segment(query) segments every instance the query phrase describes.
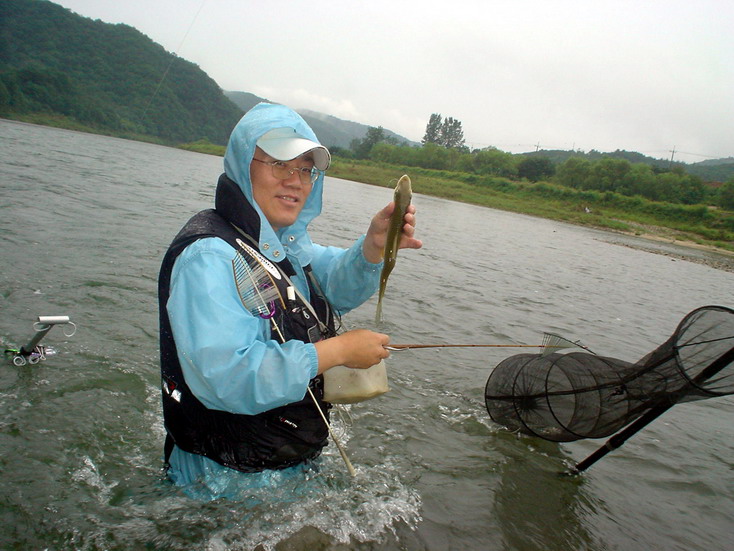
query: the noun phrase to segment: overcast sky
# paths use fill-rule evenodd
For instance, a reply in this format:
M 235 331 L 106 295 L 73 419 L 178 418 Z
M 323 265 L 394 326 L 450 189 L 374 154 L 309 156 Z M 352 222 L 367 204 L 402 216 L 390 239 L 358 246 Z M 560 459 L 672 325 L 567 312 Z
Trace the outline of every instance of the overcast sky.
M 428 0 L 374 0 L 367 2 L 344 0 L 63 0 L 56 2 L 85 17 L 134 26 L 169 51 L 197 64 L 225 90 L 246 91 L 295 108 L 311 109 L 372 126 L 381 126 L 419 142 L 432 112 L 461 120 L 467 145 L 521 153 L 539 148 L 611 151 L 624 149 L 662 158 L 691 162 L 734 155 L 734 2 L 730 0 L 565 0 L 457 0 L 451 3 Z

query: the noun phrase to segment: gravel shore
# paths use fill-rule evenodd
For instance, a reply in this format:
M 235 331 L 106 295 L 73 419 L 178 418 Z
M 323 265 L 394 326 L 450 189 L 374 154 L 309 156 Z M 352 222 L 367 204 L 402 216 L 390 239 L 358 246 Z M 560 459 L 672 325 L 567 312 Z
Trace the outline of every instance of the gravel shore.
M 734 273 L 734 253 L 724 250 L 688 241 L 674 240 L 670 238 L 649 234 L 638 235 L 618 234 L 610 237 L 607 241 L 611 243 L 666 256 L 674 260 L 681 260 L 706 265 L 710 267 Z

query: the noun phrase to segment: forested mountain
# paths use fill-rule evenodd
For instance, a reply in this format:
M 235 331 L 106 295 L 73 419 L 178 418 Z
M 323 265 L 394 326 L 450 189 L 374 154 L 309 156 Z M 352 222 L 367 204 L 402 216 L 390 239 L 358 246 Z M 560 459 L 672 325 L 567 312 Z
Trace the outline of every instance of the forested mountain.
M 132 27 L 122 24 L 115 25 L 79 16 L 70 10 L 46 0 L 0 0 L 0 116 L 10 117 L 38 113 L 62 117 L 98 131 L 133 137 L 154 136 L 167 143 L 180 143 L 204 139 L 224 145 L 233 126 L 246 110 L 264 99 L 245 92 L 224 93 L 214 81 L 196 65 L 169 52 Z M 352 140 L 364 138 L 367 126 L 304 110 L 303 115 L 324 145 L 348 148 Z M 385 134 L 406 141 L 386 129 Z
M 668 160 L 653 158 L 640 153 L 621 150 L 617 150 L 613 152 L 601 152 L 594 150 L 586 152 L 571 150 L 541 150 L 533 152 L 523 153 L 522 156 L 533 157 L 543 157 L 548 159 L 555 164 L 560 164 L 572 157 L 579 157 L 591 161 L 595 161 L 607 158 L 623 159 L 633 163 L 642 163 L 651 165 L 663 169 L 668 169 L 674 166 L 686 166 L 682 163 L 672 163 Z
M 0 114 L 44 112 L 60 114 L 90 127 L 121 134 L 156 136 L 167 142 L 180 142 L 206 138 L 216 143 L 224 143 L 232 127 L 242 114 L 225 96 L 218 85 L 196 65 L 173 55 L 132 27 L 121 24 L 114 25 L 79 16 L 65 8 L 45 0 L 0 0 L 2 19 L 0 34 Z
M 337 118 L 333 116 L 318 112 L 304 109 L 300 109 L 299 112 L 309 123 L 319 136 L 322 137 L 315 128 L 321 128 L 325 135 L 330 134 L 333 138 L 334 142 L 325 141 L 325 143 L 329 143 L 345 148 L 349 148 L 353 139 L 361 139 L 365 137 L 370 127 L 366 125 Z M 386 128 L 383 128 L 385 139 L 391 140 L 397 144 L 413 146 L 419 146 L 420 143 L 409 140 L 393 132 Z
M 701 177 L 703 180 L 711 182 L 726 182 L 734 178 L 734 157 L 730 157 L 722 159 L 714 159 L 692 164 L 686 166 L 686 171 L 691 174 Z
M 270 100 L 260 97 L 248 92 L 237 91 L 229 92 L 225 91 L 224 93 L 226 97 L 242 110 L 240 111 L 246 112 L 260 102 L 270 102 Z
M 596 161 L 606 158 L 621 159 L 633 163 L 644 163 L 660 170 L 682 169 L 689 174 L 700 177 L 705 181 L 725 182 L 734 177 L 734 158 L 713 159 L 691 164 L 676 162 L 664 159 L 658 159 L 644 155 L 640 153 L 621 150 L 603 153 L 598 151 L 592 150 L 588 152 L 582 152 L 570 150 L 541 150 L 534 152 L 522 153 L 527 157 L 540 157 L 549 159 L 552 163 L 558 165 L 572 157 L 579 157 L 591 161 Z
M 329 115 L 306 109 L 298 109 L 299 114 L 306 120 L 318 137 L 321 142 L 329 147 L 349 148 L 353 140 L 364 138 L 369 128 L 367 125 L 345 120 Z M 225 95 L 234 103 L 244 111 L 248 110 L 259 102 L 268 100 L 247 92 L 235 91 L 224 91 Z M 409 145 L 420 145 L 416 142 L 412 142 L 390 130 L 384 129 L 385 136 L 395 139 L 396 143 L 405 143 Z

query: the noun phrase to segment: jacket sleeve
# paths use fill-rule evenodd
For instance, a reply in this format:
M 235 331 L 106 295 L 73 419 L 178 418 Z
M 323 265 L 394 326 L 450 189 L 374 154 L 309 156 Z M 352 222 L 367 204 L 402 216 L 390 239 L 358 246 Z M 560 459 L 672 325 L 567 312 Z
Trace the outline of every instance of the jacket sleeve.
M 314 244 L 313 257 L 311 264 L 313 272 L 332 306 L 342 315 L 359 306 L 369 299 L 378 288 L 380 275 L 383 263 L 373 264 L 366 260 L 362 251 L 363 235 L 348 249 L 329 247 Z
M 170 295 L 166 306 L 185 380 L 196 397 L 209 408 L 244 414 L 256 414 L 302 399 L 309 381 L 317 374 L 318 360 L 314 345 L 292 340 L 284 344 L 270 339 L 270 327 L 268 321 L 251 314 L 244 306 L 239 297 L 233 275 L 232 261 L 235 251 L 225 242 L 217 238 L 206 238 L 197 241 L 187 247 L 176 260 L 172 273 Z

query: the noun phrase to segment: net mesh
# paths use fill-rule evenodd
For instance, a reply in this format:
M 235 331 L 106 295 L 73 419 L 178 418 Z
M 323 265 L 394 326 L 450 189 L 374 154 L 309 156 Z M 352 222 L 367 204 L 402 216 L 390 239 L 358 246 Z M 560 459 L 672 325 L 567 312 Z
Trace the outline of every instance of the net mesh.
M 718 306 L 707 306 L 693 311 L 683 319 L 673 334 L 664 344 L 634 363 L 584 352 L 515 355 L 504 360 L 492 371 L 485 388 L 485 404 L 492 420 L 512 430 L 559 442 L 610 436 L 654 406 L 734 394 L 734 310 Z

